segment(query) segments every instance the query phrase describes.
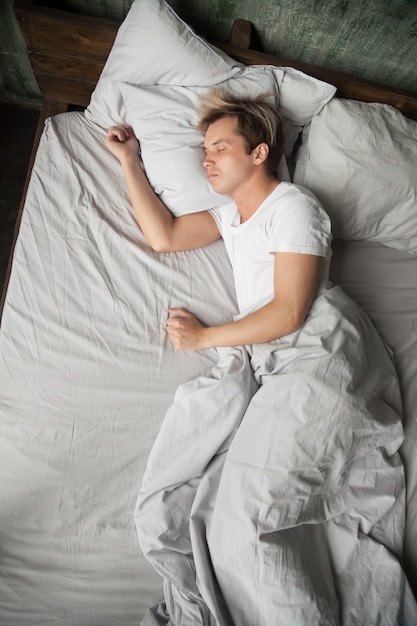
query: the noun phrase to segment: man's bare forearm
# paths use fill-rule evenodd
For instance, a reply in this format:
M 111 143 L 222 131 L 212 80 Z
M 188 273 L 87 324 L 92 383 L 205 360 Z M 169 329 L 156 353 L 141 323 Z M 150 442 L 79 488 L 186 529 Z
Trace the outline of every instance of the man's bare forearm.
M 200 324 L 193 315 L 182 309 L 171 309 L 170 313 L 173 317 L 168 318 L 167 331 L 176 348 L 188 350 L 199 350 L 214 347 L 222 347 L 253 344 L 270 342 L 295 331 L 300 328 L 305 317 L 291 307 L 285 306 L 273 301 L 239 320 L 216 326 L 206 327 Z
M 234 346 L 239 345 L 264 343 L 272 341 L 293 332 L 301 327 L 303 320 L 297 317 L 294 311 L 286 307 L 278 307 L 272 303 L 262 307 L 256 311 L 239 320 L 222 325 L 205 328 L 203 334 L 203 341 L 206 347 Z
M 150 245 L 156 250 L 166 250 L 170 239 L 174 224 L 174 219 L 171 213 L 154 192 L 141 166 L 138 155 L 130 154 L 125 155 L 121 162 L 133 208 L 135 212 L 136 218 L 142 231 Z
M 162 252 L 171 252 L 191 249 L 204 246 L 214 242 L 221 236 L 214 220 L 207 211 L 198 212 L 175 217 L 155 193 L 151 186 L 141 165 L 139 155 L 139 143 L 130 127 L 122 124 L 110 127 L 105 140 L 105 145 L 119 161 L 123 169 L 129 193 L 138 223 L 148 242 L 155 251 Z

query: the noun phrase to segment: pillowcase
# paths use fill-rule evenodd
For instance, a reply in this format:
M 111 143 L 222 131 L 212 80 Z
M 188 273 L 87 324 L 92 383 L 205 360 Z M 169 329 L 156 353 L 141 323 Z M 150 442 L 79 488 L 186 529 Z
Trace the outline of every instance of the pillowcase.
M 336 87 L 317 79 L 291 67 L 285 67 L 285 72 L 280 89 L 280 111 L 285 121 L 286 139 L 286 156 L 290 155 L 301 131 L 334 95 L 336 92 Z
M 332 99 L 312 121 L 309 129 L 304 131 L 303 142 L 297 155 L 294 181 L 309 188 L 319 199 L 327 210 L 332 221 L 334 238 L 350 240 L 370 240 L 415 254 L 417 250 L 417 122 L 408 119 L 390 105 L 363 103 L 351 100 Z
M 145 87 L 123 84 L 121 90 L 128 113 L 127 122 L 133 129 L 140 142 L 142 160 L 149 180 L 154 190 L 165 204 L 176 216 L 192 212 L 200 211 L 223 205 L 231 201 L 231 197 L 214 192 L 208 180 L 203 163 L 204 156 L 203 135 L 197 130 L 198 120 L 198 110 L 200 99 L 211 89 L 206 87 L 161 86 Z M 268 99 L 276 108 L 279 101 L 279 88 L 284 74 L 283 69 L 253 66 L 245 68 L 237 78 L 231 78 L 218 86 L 235 95 L 244 95 L 254 96 L 266 92 L 271 94 Z M 280 174 L 288 181 L 288 170 L 283 158 Z
M 206 87 L 161 86 L 141 87 L 123 83 L 120 88 L 125 103 L 127 124 L 131 125 L 140 142 L 142 158 L 149 181 L 162 200 L 176 216 L 220 206 L 230 202 L 231 197 L 216 194 L 209 183 L 202 163 L 204 158 L 203 137 L 196 129 L 198 118 L 197 112 L 200 99 L 210 89 Z M 290 154 L 303 125 L 310 121 L 312 117 L 334 94 L 336 88 L 290 68 L 280 68 L 273 66 L 249 66 L 243 68 L 238 75 L 220 83 L 215 86 L 234 95 L 252 97 L 265 93 L 270 94 L 269 99 L 273 106 L 280 108 L 286 124 L 286 153 Z M 290 180 L 287 164 L 283 157 L 277 175 L 280 180 Z
M 181 20 L 164 0 L 135 0 L 119 30 L 110 53 L 86 111 L 86 117 L 106 129 L 111 125 L 125 122 L 126 114 L 119 88 L 120 81 L 140 85 L 169 84 L 189 86 L 193 85 L 208 86 L 237 74 L 244 66 L 218 49 L 210 45 Z
M 176 215 L 218 205 L 220 200 L 211 198 L 213 191 L 208 183 L 202 164 L 203 157 L 202 138 L 195 131 L 195 102 L 200 88 L 218 85 L 224 87 L 226 82 L 238 77 L 240 82 L 233 84 L 233 91 L 244 90 L 248 93 L 270 92 L 276 106 L 280 96 L 287 127 L 286 154 L 290 154 L 294 143 L 304 124 L 308 122 L 334 94 L 335 87 L 309 77 L 296 70 L 257 66 L 249 70 L 223 52 L 210 45 L 179 18 L 165 0 L 135 0 L 119 30 L 109 56 L 85 113 L 88 119 L 106 129 L 113 124 L 130 123 L 141 141 L 143 158 L 148 175 L 156 190 L 164 194 L 163 199 Z M 167 103 L 167 93 L 162 86 L 168 85 L 187 87 L 196 93 L 181 94 L 182 102 Z M 279 176 L 286 180 L 290 177 L 284 159 Z M 149 90 L 145 96 L 145 87 L 160 85 L 160 93 Z M 159 141 L 152 146 L 152 136 L 159 133 Z M 163 130 L 157 126 L 164 119 Z M 185 162 L 178 171 L 175 166 Z M 171 110 L 170 120 L 166 108 Z M 177 101 L 181 90 L 176 91 Z M 223 203 L 229 199 L 221 196 Z M 285 94 L 281 88 L 285 84 Z

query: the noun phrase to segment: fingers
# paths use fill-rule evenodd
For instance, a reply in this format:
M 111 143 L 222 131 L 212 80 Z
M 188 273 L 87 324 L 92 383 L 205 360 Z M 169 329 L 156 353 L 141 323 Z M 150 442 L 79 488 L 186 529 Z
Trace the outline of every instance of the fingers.
M 175 348 L 185 350 L 198 350 L 204 348 L 203 341 L 204 327 L 193 314 L 182 308 L 170 308 L 166 327 L 168 335 Z
M 198 338 L 196 331 L 188 327 L 187 320 L 183 318 L 177 318 L 170 317 L 167 322 L 167 334 L 172 343 L 175 348 L 183 350 L 191 350 L 193 351 L 199 349 Z
M 168 334 L 171 335 L 180 333 L 184 332 L 184 324 L 185 318 L 177 316 L 170 316 L 167 321 L 167 322 L 166 326 Z
M 176 317 L 171 317 L 167 319 L 167 324 L 166 328 L 168 336 L 173 344 L 176 348 L 183 348 L 184 334 L 183 319 Z
M 132 129 L 127 125 L 119 124 L 110 127 L 104 141 L 105 145 L 114 156 L 122 162 L 126 155 L 133 154 L 138 154 L 140 151 L 139 143 L 134 134 Z
M 186 310 L 182 308 L 169 308 L 168 313 L 169 317 L 168 320 L 171 318 L 183 318 L 190 317 L 193 315 Z
M 174 309 L 169 309 L 169 313 L 168 318 L 166 324 L 168 334 L 171 338 L 174 335 L 183 334 L 186 330 L 190 328 L 190 322 L 194 321 L 194 316 L 190 313 L 184 309 L 180 308 L 176 308 Z
M 132 130 L 129 126 L 125 125 L 116 125 L 110 127 L 108 131 L 107 137 L 111 140 L 118 140 L 119 142 L 123 142 L 127 140 L 133 136 Z

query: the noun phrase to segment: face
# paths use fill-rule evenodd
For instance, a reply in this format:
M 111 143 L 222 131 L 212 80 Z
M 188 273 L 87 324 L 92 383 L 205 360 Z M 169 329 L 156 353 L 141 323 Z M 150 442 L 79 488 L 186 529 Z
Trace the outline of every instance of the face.
M 226 117 L 218 120 L 209 126 L 205 135 L 204 145 L 206 154 L 203 164 L 206 169 L 209 180 L 214 190 L 219 193 L 233 195 L 246 186 L 256 166 L 253 152 L 247 155 L 247 153 L 243 137 L 235 133 L 236 121 L 235 117 Z

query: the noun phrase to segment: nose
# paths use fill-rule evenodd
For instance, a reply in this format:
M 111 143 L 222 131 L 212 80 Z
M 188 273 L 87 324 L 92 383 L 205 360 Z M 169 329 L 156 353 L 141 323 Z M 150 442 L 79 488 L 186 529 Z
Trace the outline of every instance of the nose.
M 213 158 L 211 157 L 206 153 L 206 154 L 203 160 L 203 165 L 206 169 L 207 168 L 212 165 L 213 165 Z

